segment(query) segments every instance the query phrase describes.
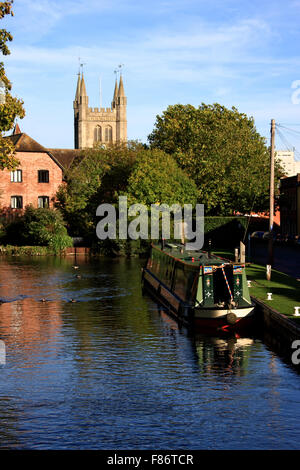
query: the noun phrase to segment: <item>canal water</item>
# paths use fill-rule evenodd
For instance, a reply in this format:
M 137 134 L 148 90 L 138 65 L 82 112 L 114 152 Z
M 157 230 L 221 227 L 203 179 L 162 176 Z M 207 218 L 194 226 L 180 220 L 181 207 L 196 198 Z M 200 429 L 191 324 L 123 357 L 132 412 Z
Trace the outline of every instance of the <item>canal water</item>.
M 140 291 L 141 262 L 137 260 L 103 260 L 91 262 L 80 259 L 75 260 L 80 269 L 74 269 L 74 258 L 35 258 L 24 260 L 18 258 L 1 259 L 0 278 L 0 338 L 2 347 L 0 371 L 0 449 L 137 449 L 141 450 L 212 449 L 298 449 L 300 440 L 300 374 L 255 336 L 240 338 L 217 338 L 198 333 L 194 334 L 178 327 L 177 323 L 157 307 L 156 303 Z

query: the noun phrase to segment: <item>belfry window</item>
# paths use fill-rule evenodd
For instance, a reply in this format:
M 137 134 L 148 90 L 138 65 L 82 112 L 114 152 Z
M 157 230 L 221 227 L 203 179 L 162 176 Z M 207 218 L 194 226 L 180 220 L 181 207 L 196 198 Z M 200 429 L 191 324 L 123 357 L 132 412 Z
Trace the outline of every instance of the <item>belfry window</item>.
M 94 130 L 94 142 L 98 142 L 102 141 L 102 131 L 101 126 L 96 126 Z
M 109 126 L 105 128 L 105 141 L 108 142 L 112 142 L 112 128 L 113 127 Z

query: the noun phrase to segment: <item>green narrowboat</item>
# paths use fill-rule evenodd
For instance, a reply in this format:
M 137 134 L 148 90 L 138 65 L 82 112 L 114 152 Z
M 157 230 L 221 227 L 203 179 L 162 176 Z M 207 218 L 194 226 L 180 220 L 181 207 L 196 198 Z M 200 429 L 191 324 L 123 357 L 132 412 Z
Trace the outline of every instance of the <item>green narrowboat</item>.
M 248 325 L 252 320 L 254 307 L 250 297 L 244 264 L 232 262 L 203 251 L 187 251 L 182 244 L 173 244 L 167 243 L 162 246 L 152 244 L 150 256 L 142 273 L 143 287 L 152 294 L 167 310 L 185 323 L 203 327 L 221 329 L 226 331 L 237 330 Z

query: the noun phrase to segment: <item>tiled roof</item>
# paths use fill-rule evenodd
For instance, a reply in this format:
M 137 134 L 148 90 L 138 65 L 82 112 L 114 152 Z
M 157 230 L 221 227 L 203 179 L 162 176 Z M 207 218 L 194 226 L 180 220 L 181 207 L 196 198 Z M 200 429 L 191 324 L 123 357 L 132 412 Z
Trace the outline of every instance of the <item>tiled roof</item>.
M 68 169 L 74 161 L 75 157 L 80 155 L 82 151 L 79 149 L 47 149 L 47 151 L 51 153 L 56 160 L 59 161 L 62 166 L 66 169 Z
M 14 134 L 10 136 L 6 137 L 8 138 L 12 141 L 14 145 L 16 150 L 22 152 L 47 152 L 47 150 L 37 142 L 26 134 L 25 133 L 22 133 L 18 134 Z
M 44 147 L 37 142 L 25 133 L 15 133 L 5 138 L 10 139 L 13 143 L 17 152 L 35 152 L 46 153 L 63 169 L 69 168 L 73 161 L 75 157 L 80 154 L 81 150 L 77 149 L 48 149 Z

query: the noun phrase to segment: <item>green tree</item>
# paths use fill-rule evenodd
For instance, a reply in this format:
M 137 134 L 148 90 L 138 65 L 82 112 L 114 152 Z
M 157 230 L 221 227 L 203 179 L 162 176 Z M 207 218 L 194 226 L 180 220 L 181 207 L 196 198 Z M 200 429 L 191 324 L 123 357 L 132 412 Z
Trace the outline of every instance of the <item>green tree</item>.
M 16 245 L 43 246 L 48 246 L 56 252 L 73 245 L 72 238 L 68 236 L 64 221 L 62 215 L 58 210 L 45 208 L 33 208 L 33 206 L 27 206 L 23 215 L 12 222 L 6 227 L 6 238 L 11 243 Z
M 96 211 L 97 206 L 103 202 L 110 203 L 116 203 L 119 193 L 126 190 L 131 168 L 142 145 L 136 142 L 129 142 L 126 144 L 117 144 L 111 145 L 106 148 L 96 147 L 92 149 L 85 149 L 75 161 L 66 174 L 67 185 L 65 184 L 60 187 L 57 196 L 58 202 L 57 206 L 62 212 L 72 234 L 84 236 L 93 236 L 95 231 Z
M 266 210 L 268 206 L 269 168 L 269 152 L 264 139 L 256 130 L 253 118 L 238 112 L 237 108 L 228 109 L 219 104 L 207 105 L 202 103 L 198 108 L 188 105 L 179 105 L 169 106 L 162 116 L 157 116 L 154 130 L 148 137 L 151 148 L 158 148 L 174 156 L 180 167 L 184 169 L 197 185 L 199 202 L 205 203 L 205 210 L 207 214 L 231 214 L 235 211 L 245 212 L 251 210 Z
M 0 78 L 5 89 L 5 102 L 0 105 L 0 170 L 6 168 L 11 169 L 15 168 L 19 163 L 14 154 L 14 147 L 12 142 L 8 139 L 4 138 L 3 133 L 12 129 L 13 128 L 16 117 L 22 118 L 26 115 L 23 106 L 23 101 L 12 96 L 10 92 L 11 88 L 11 84 L 6 76 L 3 62 L 0 62 Z M 8 42 L 12 41 L 13 37 L 6 29 L 0 29 L 0 50 L 3 55 L 9 55 L 10 51 L 7 45 Z M 12 8 L 13 0 L 0 3 L 0 19 L 3 19 L 7 15 L 13 15 Z
M 142 203 L 149 207 L 155 203 L 172 205 L 177 203 L 181 205 L 190 203 L 194 206 L 197 201 L 197 188 L 195 184 L 177 164 L 173 157 L 158 149 L 142 150 L 138 156 L 130 174 L 126 191 L 129 204 L 136 203 Z

